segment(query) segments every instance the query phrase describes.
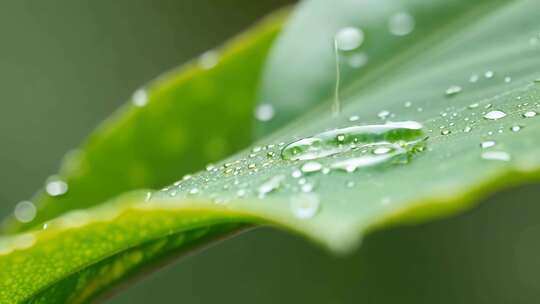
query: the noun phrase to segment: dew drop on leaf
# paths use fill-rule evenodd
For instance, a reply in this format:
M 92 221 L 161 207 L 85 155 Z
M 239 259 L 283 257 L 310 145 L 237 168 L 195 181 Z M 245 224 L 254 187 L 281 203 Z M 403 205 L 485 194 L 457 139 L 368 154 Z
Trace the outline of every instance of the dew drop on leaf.
M 302 172 L 307 173 L 311 173 L 320 171 L 322 169 L 322 165 L 318 162 L 313 161 L 309 161 L 302 165 L 301 170 Z
M 406 12 L 398 12 L 390 17 L 388 24 L 388 28 L 390 32 L 394 35 L 398 36 L 402 36 L 410 34 L 414 30 L 415 24 L 415 20 L 413 16 Z
M 528 111 L 522 114 L 524 115 L 521 115 L 525 118 L 532 118 L 536 116 L 537 116 L 537 112 L 533 111 Z
M 338 50 L 344 51 L 348 51 L 353 50 L 359 47 L 363 43 L 364 39 L 364 34 L 362 30 L 358 28 L 354 27 L 346 27 L 339 29 L 335 36 L 335 45 Z
M 132 96 L 132 103 L 136 106 L 141 107 L 145 106 L 148 102 L 148 96 L 145 90 L 143 89 L 139 89 L 135 91 Z
M 277 176 L 272 177 L 259 186 L 257 190 L 258 194 L 260 198 L 264 197 L 268 194 L 276 190 L 280 187 L 283 180 L 284 180 L 285 176 L 281 175 L 277 175 Z
M 318 212 L 320 208 L 320 201 L 318 196 L 314 193 L 302 193 L 292 196 L 290 199 L 290 208 L 292 213 L 296 218 L 301 219 L 309 219 L 314 217 Z
M 490 120 L 497 120 L 505 117 L 506 115 L 506 113 L 502 111 L 496 110 L 488 112 L 484 116 L 484 118 Z
M 463 89 L 459 86 L 455 85 L 451 86 L 445 91 L 445 93 L 448 96 L 453 96 L 461 92 L 462 90 Z
M 480 143 L 480 147 L 483 149 L 489 148 L 495 146 L 496 144 L 496 142 L 491 140 L 487 141 L 484 141 Z
M 298 140 L 287 145 L 282 150 L 281 155 L 284 160 L 311 160 L 346 152 L 356 147 L 367 144 L 374 144 L 384 142 L 393 142 L 417 140 L 423 133 L 421 124 L 413 121 L 407 121 L 403 122 L 395 122 L 377 125 L 368 125 L 354 126 L 331 130 Z
M 360 68 L 364 66 L 368 63 L 368 58 L 367 54 L 363 53 L 355 53 L 357 54 L 352 54 L 347 58 L 347 62 L 350 67 L 355 68 Z
M 255 111 L 255 115 L 256 119 L 262 122 L 266 122 L 272 120 L 275 114 L 274 107 L 270 104 L 261 104 L 259 105 L 258 105 Z
M 35 218 L 36 214 L 36 208 L 34 204 L 32 202 L 28 201 L 20 201 L 16 206 L 14 211 L 14 215 L 17 220 L 23 223 L 27 223 L 32 221 Z
M 49 195 L 54 197 L 64 195 L 68 190 L 68 184 L 62 180 L 57 177 L 53 177 L 49 178 L 46 184 L 45 189 L 46 191 Z
M 504 151 L 486 151 L 485 153 L 484 151 L 481 155 L 482 158 L 488 160 L 505 161 L 509 161 L 511 158 L 510 154 Z

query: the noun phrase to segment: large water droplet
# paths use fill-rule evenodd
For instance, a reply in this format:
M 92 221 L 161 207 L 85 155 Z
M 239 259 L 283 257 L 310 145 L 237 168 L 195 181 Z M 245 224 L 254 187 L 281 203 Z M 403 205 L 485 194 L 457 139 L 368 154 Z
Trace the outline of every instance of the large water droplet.
M 316 215 L 320 208 L 320 202 L 318 196 L 314 193 L 303 193 L 296 195 L 292 196 L 290 200 L 290 207 L 293 214 L 296 218 L 301 219 L 308 219 L 312 218 Z
M 344 27 L 337 32 L 335 36 L 335 44 L 336 48 L 342 51 L 349 51 L 358 48 L 362 44 L 364 39 L 364 35 L 363 31 L 358 28 L 354 27 Z
M 497 120 L 505 117 L 506 115 L 506 113 L 498 110 L 494 110 L 489 112 L 484 115 L 484 118 L 490 120 Z
M 36 214 L 36 208 L 34 204 L 32 202 L 28 201 L 20 201 L 16 206 L 14 211 L 14 215 L 17 220 L 23 223 L 27 223 L 32 221 L 35 218 Z
M 388 22 L 388 29 L 393 35 L 402 36 L 406 35 L 410 33 L 414 30 L 415 25 L 415 21 L 414 17 L 406 12 L 400 12 L 391 16 Z
M 418 139 L 423 133 L 421 124 L 413 121 L 406 121 L 404 122 L 390 122 L 386 124 L 357 126 L 348 127 L 324 132 L 298 140 L 284 147 L 281 154 L 282 158 L 286 160 L 311 160 L 349 151 L 354 148 L 363 145 L 384 142 L 404 142 Z

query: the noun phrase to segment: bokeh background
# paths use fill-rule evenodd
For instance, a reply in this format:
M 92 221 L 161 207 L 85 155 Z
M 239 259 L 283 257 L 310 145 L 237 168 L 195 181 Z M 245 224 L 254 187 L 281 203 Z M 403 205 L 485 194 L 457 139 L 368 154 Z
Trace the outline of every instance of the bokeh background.
M 263 228 L 244 234 L 180 261 L 154 274 L 110 299 L 111 303 L 509 303 L 539 303 L 540 243 L 540 186 L 529 185 L 488 198 L 489 202 L 470 212 L 453 218 L 412 227 L 395 228 L 370 235 L 355 255 L 341 258 L 330 256 L 323 250 L 297 237 L 268 228 Z M 29 198 L 57 168 L 64 152 L 78 145 L 91 130 L 129 97 L 133 90 L 161 73 L 223 42 L 274 9 L 293 2 L 289 0 L 121 0 L 111 1 L 57 0 L 41 1 L 5 0 L 0 3 L 0 197 L 0 216 L 8 215 L 18 201 Z

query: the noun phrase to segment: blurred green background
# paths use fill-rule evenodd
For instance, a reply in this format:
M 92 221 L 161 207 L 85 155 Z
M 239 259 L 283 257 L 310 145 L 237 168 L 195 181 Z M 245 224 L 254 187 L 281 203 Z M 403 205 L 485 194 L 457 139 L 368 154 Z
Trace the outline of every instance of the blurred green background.
M 339 259 L 297 237 L 266 228 L 258 229 L 229 240 L 150 276 L 112 298 L 111 303 L 488 303 L 538 303 L 540 296 L 538 277 L 540 270 L 540 224 L 539 187 L 531 185 L 502 193 L 471 212 L 454 218 L 423 225 L 388 230 L 370 235 L 355 255 Z M 175 1 L 171 0 L 63 1 L 39 1 L 5 0 L 0 5 L 0 81 L 2 88 L 0 119 L 0 215 L 7 215 L 18 201 L 29 198 L 57 168 L 64 152 L 78 145 L 91 130 L 131 95 L 133 90 L 161 73 L 225 41 L 270 11 L 292 1 L 286 0 Z

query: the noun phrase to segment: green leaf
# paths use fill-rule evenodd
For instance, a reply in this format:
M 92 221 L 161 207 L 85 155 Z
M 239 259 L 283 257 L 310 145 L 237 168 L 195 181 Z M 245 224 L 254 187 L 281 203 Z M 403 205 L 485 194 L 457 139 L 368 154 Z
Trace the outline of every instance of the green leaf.
M 38 207 L 37 218 L 26 224 L 12 219 L 6 224 L 8 231 L 19 231 L 34 227 L 67 211 L 94 206 L 127 191 L 146 188 L 159 189 L 177 180 L 179 176 L 199 170 L 209 162 L 216 161 L 248 145 L 252 137 L 252 116 L 259 75 L 271 42 L 278 32 L 285 12 L 278 12 L 261 24 L 258 29 L 241 35 L 221 49 L 209 51 L 201 55 L 199 59 L 171 71 L 137 90 L 129 102 L 101 125 L 80 148 L 67 154 L 58 176 L 51 178 L 53 182 L 59 180 L 70 185 L 66 195 L 52 196 L 41 190 L 32 200 Z M 137 100 L 145 105 L 137 107 Z
M 159 237 L 142 240 L 140 232 L 135 231 L 130 241 L 123 232 L 115 238 L 123 242 L 99 249 L 104 240 L 98 241 L 100 235 L 110 237 L 113 232 L 105 227 L 102 234 L 97 230 L 78 233 L 74 227 L 103 215 L 102 210 L 111 210 L 106 203 L 94 212 L 83 213 L 84 209 L 101 204 L 114 196 L 133 189 L 159 188 L 175 181 L 180 175 L 200 169 L 210 161 L 214 161 L 249 144 L 252 136 L 252 116 L 257 84 L 262 65 L 272 41 L 280 29 L 287 10 L 274 13 L 250 31 L 238 37 L 219 50 L 205 53 L 197 60 L 160 77 L 134 94 L 134 98 L 98 128 L 79 150 L 68 153 L 58 176 L 53 181 L 61 181 L 53 192 L 66 183 L 69 187 L 65 194 L 53 197 L 43 190 L 32 200 L 38 209 L 36 217 L 29 223 L 21 223 L 12 218 L 5 222 L 6 231 L 23 233 L 22 238 L 8 236 L 0 237 L 0 302 L 85 302 L 112 288 L 115 283 L 141 269 L 151 269 L 154 264 L 189 250 L 203 238 L 207 242 L 242 228 L 237 224 L 191 226 L 197 219 L 190 219 L 185 231 L 179 228 L 162 230 Z M 29 245 L 38 239 L 30 237 L 41 228 L 44 241 L 39 242 L 23 258 L 17 247 Z M 55 223 L 65 227 L 61 233 L 57 232 L 49 220 L 61 214 L 66 214 Z M 218 60 L 214 67 L 215 54 Z M 123 226 L 126 232 L 130 227 Z
M 6 254 L 0 257 L 0 298 L 14 301 L 29 300 L 39 291 L 44 298 L 61 296 L 73 302 L 95 296 L 93 286 L 103 286 L 120 279 L 163 256 L 172 255 L 208 238 L 235 231 L 249 224 L 269 223 L 301 234 L 337 253 L 348 253 L 358 247 L 365 232 L 391 224 L 413 223 L 450 215 L 470 207 L 482 197 L 497 190 L 538 179 L 540 166 L 539 116 L 523 117 L 540 110 L 540 85 L 534 81 L 539 78 L 540 56 L 540 12 L 535 1 L 419 1 L 339 1 L 309 1 L 301 5 L 272 51 L 260 95 L 261 102 L 273 104 L 276 111 L 275 120 L 262 124 L 262 133 L 275 129 L 295 116 L 299 118 L 246 151 L 147 197 L 144 193 L 135 193 L 83 211 L 68 213 L 47 222 L 48 229 L 31 231 L 3 239 Z M 333 46 L 334 34 L 345 25 L 363 29 L 366 41 L 357 49 L 340 53 L 343 111 L 336 117 L 329 112 L 335 76 Z M 288 144 L 304 137 L 312 141 L 315 136 L 322 140 L 321 147 L 312 146 L 311 152 L 331 152 L 336 154 L 310 161 L 293 160 L 304 152 L 282 151 Z M 415 19 L 414 31 L 403 36 L 389 34 L 388 23 L 396 13 L 406 13 Z M 367 64 L 358 69 L 346 65 L 352 55 L 363 52 L 367 55 Z M 360 167 L 355 170 L 342 170 L 343 162 L 353 159 Z M 388 119 L 402 123 L 383 134 Z M 374 144 L 390 151 L 374 153 Z M 481 142 L 494 141 L 494 146 L 481 148 Z M 163 252 L 156 243 L 170 241 L 176 245 L 163 245 Z M 358 150 L 349 150 L 345 144 L 355 144 Z M 330 129 L 359 126 L 334 132 Z M 302 174 L 297 172 L 307 163 Z

